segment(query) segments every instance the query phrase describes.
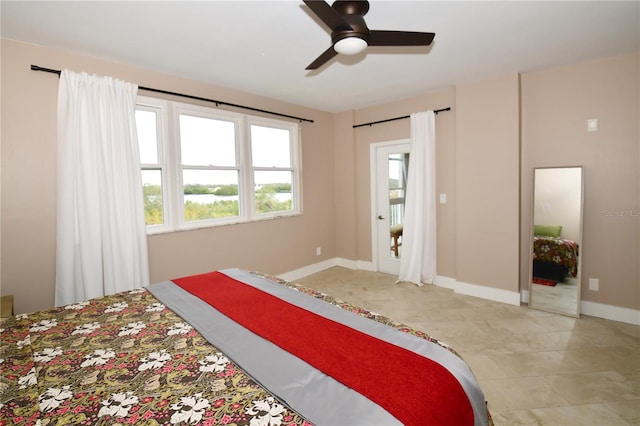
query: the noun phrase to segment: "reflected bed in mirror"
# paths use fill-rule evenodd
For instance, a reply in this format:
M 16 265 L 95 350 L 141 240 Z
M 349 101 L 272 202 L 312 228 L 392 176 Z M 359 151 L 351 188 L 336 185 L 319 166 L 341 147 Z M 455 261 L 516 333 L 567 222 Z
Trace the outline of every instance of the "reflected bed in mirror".
M 582 236 L 583 172 L 582 167 L 574 167 L 534 168 L 533 208 L 532 217 L 531 250 L 529 306 L 536 309 L 578 317 L 580 313 L 581 280 L 580 276 L 581 264 L 580 257 Z

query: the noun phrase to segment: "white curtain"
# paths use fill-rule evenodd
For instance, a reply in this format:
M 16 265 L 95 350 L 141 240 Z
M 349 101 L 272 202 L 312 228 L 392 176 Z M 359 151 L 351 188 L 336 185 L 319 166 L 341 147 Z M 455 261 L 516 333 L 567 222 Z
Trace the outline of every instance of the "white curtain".
M 79 74 L 65 70 L 61 73 L 58 98 L 58 173 L 56 278 L 55 305 L 59 306 L 135 288 L 149 283 L 148 260 L 140 166 L 135 120 L 137 86 L 108 77 L 101 77 Z
M 402 250 L 400 262 L 400 271 L 398 281 L 408 281 L 421 286 L 425 283 L 434 283 L 436 275 L 436 216 L 435 183 L 435 113 L 431 111 L 411 113 L 411 131 L 410 158 L 405 201 L 405 214 L 403 223 Z

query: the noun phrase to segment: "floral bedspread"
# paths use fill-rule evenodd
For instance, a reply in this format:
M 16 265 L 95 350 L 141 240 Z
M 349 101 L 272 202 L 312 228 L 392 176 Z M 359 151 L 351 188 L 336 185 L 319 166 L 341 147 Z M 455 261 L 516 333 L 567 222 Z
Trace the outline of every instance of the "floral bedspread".
M 574 277 L 577 275 L 578 253 L 578 245 L 573 241 L 561 238 L 543 237 L 534 237 L 534 245 L 533 249 L 534 255 L 534 260 L 543 261 L 565 266 L 568 272 Z
M 312 424 L 259 385 L 180 317 L 166 307 L 143 288 L 61 307 L 13 317 L 0 324 L 0 425 L 97 425 L 104 424 L 169 425 L 174 424 L 275 426 L 284 425 L 308 425 Z M 439 343 L 424 333 L 313 290 L 269 276 L 263 276 L 371 319 L 434 342 Z

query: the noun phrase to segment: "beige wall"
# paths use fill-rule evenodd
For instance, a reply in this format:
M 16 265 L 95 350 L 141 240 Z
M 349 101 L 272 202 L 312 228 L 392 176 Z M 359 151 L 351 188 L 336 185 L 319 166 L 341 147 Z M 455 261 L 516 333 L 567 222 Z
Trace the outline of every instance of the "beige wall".
M 355 152 L 355 145 L 353 135 L 353 110 L 334 115 L 334 122 L 335 126 L 334 133 L 334 163 L 333 176 L 335 199 L 334 209 L 336 241 L 336 257 L 354 261 L 358 261 L 357 248 L 357 232 L 356 228 L 357 218 L 356 189 Z
M 3 39 L 1 47 L 2 121 L 1 263 L 1 294 L 14 294 L 17 313 L 52 307 L 55 277 L 56 111 L 58 80 L 55 75 L 30 70 L 31 64 L 57 69 L 67 69 L 111 76 L 149 87 L 196 95 L 312 119 L 314 123 L 302 123 L 303 215 L 290 218 L 149 236 L 150 274 L 152 282 L 225 267 L 239 267 L 277 274 L 297 269 L 335 256 L 334 187 L 333 178 L 333 115 L 326 113 L 130 66 L 93 59 L 69 53 Z M 318 245 L 323 249 L 321 256 L 315 256 Z
M 522 248 L 521 282 L 526 283 L 529 275 L 528 244 L 531 224 L 532 176 L 534 167 L 584 165 L 584 213 L 582 253 L 582 300 L 635 309 L 640 309 L 640 278 L 638 266 L 640 255 L 640 218 L 638 213 L 640 206 L 640 132 L 639 128 L 640 102 L 640 55 L 634 54 L 528 73 L 522 75 Z M 587 119 L 599 119 L 599 131 L 587 132 Z M 600 279 L 599 292 L 588 290 L 588 278 Z
M 15 295 L 18 313 L 52 306 L 55 267 L 56 113 L 57 80 L 54 75 L 29 71 L 30 64 L 109 75 L 147 86 L 198 95 L 314 119 L 315 123 L 302 123 L 304 215 L 292 218 L 149 236 L 151 281 L 233 266 L 278 274 L 337 257 L 364 262 L 372 261 L 369 150 L 372 143 L 409 137 L 408 119 L 354 129 L 353 124 L 407 115 L 415 111 L 452 107 L 436 117 L 437 193 L 447 193 L 447 204 L 437 204 L 438 274 L 485 288 L 516 292 L 526 288 L 532 167 L 581 164 L 585 166 L 585 218 L 583 278 L 600 278 L 600 292 L 583 291 L 584 300 L 640 310 L 638 265 L 640 236 L 638 216 L 617 216 L 615 212 L 638 211 L 640 194 L 639 109 L 640 79 L 638 54 L 524 74 L 519 83 L 517 74 L 496 77 L 361 110 L 331 114 L 137 68 L 2 39 L 2 94 L 1 293 Z M 600 132 L 586 133 L 586 118 L 600 119 Z M 315 256 L 318 245 L 323 249 L 322 257 Z
M 519 169 L 520 141 L 519 124 L 520 117 L 519 74 L 511 74 L 477 82 L 456 86 L 457 123 L 456 128 L 457 207 L 456 212 L 456 279 L 461 282 L 515 292 L 519 291 L 518 279 L 519 275 Z

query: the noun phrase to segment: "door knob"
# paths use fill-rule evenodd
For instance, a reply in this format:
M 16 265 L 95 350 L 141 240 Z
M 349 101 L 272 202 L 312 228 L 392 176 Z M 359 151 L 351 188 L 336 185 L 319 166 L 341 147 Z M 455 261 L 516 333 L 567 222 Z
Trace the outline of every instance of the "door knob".
M 379 215 L 378 218 L 380 220 L 384 220 L 384 217 L 381 215 Z

